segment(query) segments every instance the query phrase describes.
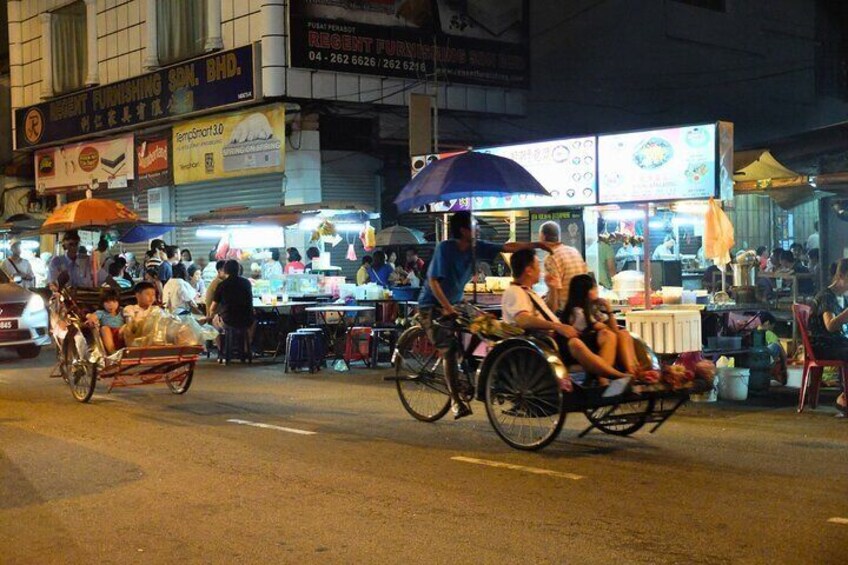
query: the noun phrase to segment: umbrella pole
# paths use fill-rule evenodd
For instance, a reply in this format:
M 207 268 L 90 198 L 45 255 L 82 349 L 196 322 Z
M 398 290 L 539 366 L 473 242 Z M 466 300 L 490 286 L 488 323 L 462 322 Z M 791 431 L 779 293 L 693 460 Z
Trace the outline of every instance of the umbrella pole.
M 471 215 L 472 233 L 472 245 L 471 249 L 472 255 L 472 278 L 473 290 L 472 294 L 473 298 L 473 302 L 476 306 L 478 297 L 477 294 L 477 265 L 476 248 L 477 236 L 475 223 L 473 215 L 473 198 L 469 198 L 469 211 Z

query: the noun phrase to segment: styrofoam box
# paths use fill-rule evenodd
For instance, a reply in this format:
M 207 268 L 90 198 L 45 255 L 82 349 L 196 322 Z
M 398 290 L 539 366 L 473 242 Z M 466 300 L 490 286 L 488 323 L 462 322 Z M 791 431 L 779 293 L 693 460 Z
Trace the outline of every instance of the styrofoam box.
M 656 354 L 677 354 L 702 350 L 701 323 L 701 315 L 699 311 L 685 310 L 665 310 L 660 310 L 629 312 L 626 317 L 626 324 L 627 330 L 641 338 Z

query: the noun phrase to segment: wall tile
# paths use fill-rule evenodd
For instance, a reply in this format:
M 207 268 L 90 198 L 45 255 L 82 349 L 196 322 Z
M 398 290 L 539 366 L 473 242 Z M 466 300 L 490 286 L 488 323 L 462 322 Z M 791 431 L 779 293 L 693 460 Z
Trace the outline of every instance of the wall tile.
M 117 19 L 117 23 L 118 29 L 125 28 L 129 26 L 128 17 L 128 4 L 120 4 L 116 9 Z
M 250 43 L 249 22 L 249 18 L 243 17 L 235 20 L 234 25 L 234 46 L 241 46 Z
M 222 38 L 224 45 L 224 49 L 232 49 L 234 46 L 234 24 L 231 20 L 230 22 L 224 22 L 222 25 Z
M 117 11 L 113 9 L 106 10 L 106 33 L 112 33 L 118 29 L 117 16 Z
M 140 14 L 140 1 L 131 1 L 127 6 L 127 25 L 130 26 L 137 24 L 141 21 Z
M 311 98 L 312 94 L 312 90 L 311 71 L 291 68 L 287 70 L 287 93 L 289 96 L 303 98 Z
M 142 74 L 142 51 L 136 51 L 136 52 L 129 54 L 129 62 L 130 76 L 136 76 Z
M 250 3 L 246 0 L 234 0 L 233 9 L 233 15 L 237 18 L 245 15 L 249 13 Z
M 129 38 L 129 49 L 133 51 L 137 50 L 141 48 L 141 35 L 142 25 L 135 25 L 130 28 L 128 32 Z
M 336 79 L 333 73 L 328 73 L 319 71 L 319 72 L 314 73 L 312 79 L 313 97 L 323 99 L 332 99 L 336 97 Z
M 108 82 L 110 83 L 120 79 L 119 78 L 121 75 L 118 65 L 118 58 L 111 58 L 107 63 L 108 75 L 109 77 Z
M 129 30 L 123 29 L 116 34 L 117 38 L 117 53 L 124 53 L 130 50 Z
M 114 57 L 118 54 L 118 49 L 117 34 L 111 34 L 106 37 L 107 45 L 107 58 L 110 59 Z
M 233 0 L 222 0 L 222 21 L 227 21 L 233 19 Z
M 260 12 L 254 12 L 249 17 L 249 22 L 250 28 L 249 33 L 252 41 L 257 41 L 261 39 L 263 32 L 264 28 L 262 16 Z

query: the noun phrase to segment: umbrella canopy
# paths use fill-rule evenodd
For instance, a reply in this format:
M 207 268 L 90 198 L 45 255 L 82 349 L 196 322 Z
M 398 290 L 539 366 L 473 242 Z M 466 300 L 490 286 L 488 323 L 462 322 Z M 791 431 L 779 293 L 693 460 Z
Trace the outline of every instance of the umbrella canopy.
M 439 201 L 475 197 L 497 197 L 521 194 L 549 195 L 548 191 L 525 169 L 513 160 L 495 155 L 475 152 L 468 152 L 448 158 L 436 161 L 427 166 L 402 189 L 395 202 L 399 210 L 406 211 Z
M 423 233 L 419 231 L 401 226 L 396 225 L 383 229 L 376 233 L 376 247 L 420 245 L 427 243 Z
M 111 200 L 91 198 L 74 202 L 61 206 L 50 215 L 41 227 L 41 233 L 54 233 L 80 229 L 108 227 L 139 222 L 138 216 L 119 202 Z
M 139 224 L 129 227 L 129 229 L 121 231 L 118 241 L 129 244 L 145 242 L 149 240 L 162 237 L 165 234 L 175 229 L 175 225 L 171 224 L 158 224 L 154 223 L 140 222 Z

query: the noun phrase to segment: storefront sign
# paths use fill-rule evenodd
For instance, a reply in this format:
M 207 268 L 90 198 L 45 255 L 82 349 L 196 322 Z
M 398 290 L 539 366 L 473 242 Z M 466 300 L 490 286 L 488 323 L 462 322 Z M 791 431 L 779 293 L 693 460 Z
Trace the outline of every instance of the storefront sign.
M 42 194 L 68 192 L 79 190 L 106 188 L 125 188 L 134 177 L 135 166 L 132 135 L 125 135 L 115 138 L 74 144 L 37 151 L 35 155 L 35 174 L 37 191 Z
M 172 134 L 174 184 L 178 185 L 232 177 L 285 171 L 285 117 L 283 104 L 277 104 L 207 117 L 174 126 Z
M 717 165 L 718 149 L 715 123 L 659 130 L 600 136 L 598 144 L 599 172 L 599 203 L 604 204 L 635 202 L 657 202 L 673 200 L 704 199 L 717 194 L 718 186 Z
M 524 0 L 479 0 L 472 2 L 457 2 L 450 0 L 366 0 L 362 1 L 318 0 L 292 0 L 290 4 L 291 18 L 291 66 L 363 74 L 420 79 L 438 71 L 440 81 L 510 87 L 526 87 L 529 82 L 528 53 L 528 3 Z
M 232 50 L 215 53 L 133 78 L 72 94 L 33 106 L 19 109 L 15 111 L 16 137 L 16 150 L 47 145 L 114 130 L 146 125 L 161 120 L 255 100 L 259 95 L 254 83 L 254 60 L 253 47 L 249 45 Z
M 135 141 L 135 148 L 137 167 L 137 187 L 143 190 L 158 187 L 167 186 L 172 184 L 170 146 L 171 134 L 168 132 L 151 136 L 137 137 Z

